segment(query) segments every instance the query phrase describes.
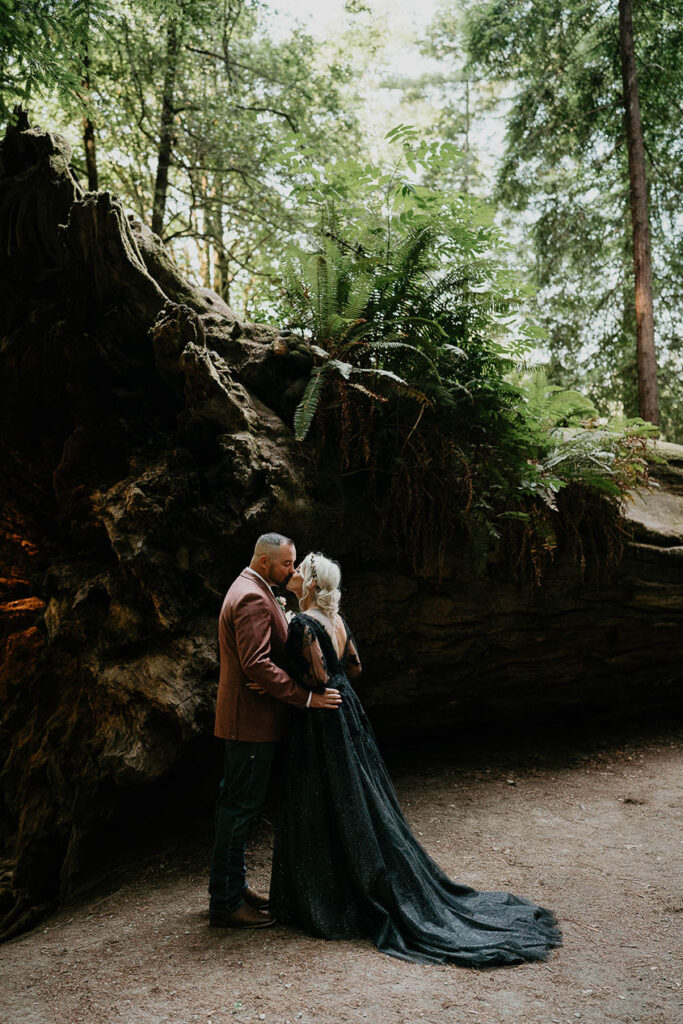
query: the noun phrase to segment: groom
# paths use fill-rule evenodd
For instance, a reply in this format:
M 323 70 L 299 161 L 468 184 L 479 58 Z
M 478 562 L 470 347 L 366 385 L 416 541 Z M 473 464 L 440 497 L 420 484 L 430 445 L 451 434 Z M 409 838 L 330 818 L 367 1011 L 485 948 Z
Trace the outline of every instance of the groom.
M 214 846 L 209 887 L 211 927 L 263 928 L 275 922 L 268 912 L 268 899 L 246 885 L 245 843 L 249 825 L 259 812 L 266 796 L 274 754 L 285 729 L 286 703 L 308 713 L 307 709 L 334 709 L 342 702 L 338 690 L 330 689 L 319 695 L 308 691 L 293 681 L 282 667 L 288 628 L 285 613 L 272 588 L 286 584 L 293 574 L 296 552 L 292 541 L 278 533 L 267 533 L 257 539 L 252 560 L 228 590 L 219 616 L 220 672 L 214 735 L 225 740 L 225 766 L 216 809 Z M 258 683 L 261 693 L 247 687 L 248 682 Z

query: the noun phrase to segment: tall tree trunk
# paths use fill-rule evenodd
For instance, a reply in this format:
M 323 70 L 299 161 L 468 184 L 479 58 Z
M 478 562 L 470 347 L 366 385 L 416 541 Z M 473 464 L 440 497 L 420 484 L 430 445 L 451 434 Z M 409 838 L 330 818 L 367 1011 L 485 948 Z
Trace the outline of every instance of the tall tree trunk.
M 213 255 L 211 242 L 207 240 L 202 246 L 203 251 L 202 266 L 202 282 L 205 288 L 213 288 L 212 272 L 213 268 Z
M 621 319 L 621 328 L 618 340 L 616 339 L 613 359 L 621 385 L 621 401 L 624 415 L 630 419 L 640 415 L 639 397 L 639 381 L 637 355 L 634 276 L 628 269 L 633 257 L 632 220 L 630 197 L 627 193 L 624 197 L 623 212 L 623 233 L 619 247 L 619 255 L 623 263 Z
M 87 111 L 83 117 L 83 139 L 89 191 L 98 191 L 98 177 L 96 157 L 96 142 L 94 125 Z M 90 103 L 91 87 L 90 75 L 89 71 L 90 63 L 87 42 L 84 51 L 83 64 L 85 71 L 83 82 L 86 98 L 86 103 Z
M 179 38 L 178 19 L 176 13 L 170 13 L 167 32 L 166 64 L 163 91 L 157 169 L 153 204 L 152 229 L 156 234 L 161 235 L 163 227 L 168 185 L 168 177 L 172 154 L 174 110 L 174 98 L 179 49 Z
M 214 288 L 229 307 L 231 298 L 231 287 L 233 279 L 230 272 L 230 258 L 228 253 L 225 249 L 221 248 L 217 254 L 219 267 L 219 272 L 217 276 L 220 284 Z
M 631 0 L 619 0 L 619 26 L 625 124 L 629 164 L 629 174 L 635 282 L 636 329 L 639 401 L 640 416 L 651 423 L 659 423 L 659 411 L 657 385 L 657 368 L 655 351 L 648 199 L 644 149 L 634 51 Z
M 615 346 L 615 361 L 617 365 L 618 377 L 621 383 L 621 400 L 624 414 L 628 419 L 640 415 L 638 372 L 636 353 L 634 349 L 634 302 L 632 282 L 625 282 L 623 295 L 622 326 L 619 339 L 621 343 Z
M 470 82 L 468 77 L 465 81 L 465 128 L 464 151 L 465 155 L 464 166 L 465 171 L 463 185 L 463 192 L 468 195 L 469 187 L 469 161 L 470 143 L 469 139 L 470 133 Z
M 209 195 L 209 184 L 206 175 L 202 175 L 201 180 L 201 194 L 203 198 L 203 215 L 204 237 L 203 246 L 205 250 L 204 277 L 203 283 L 206 288 L 213 288 L 212 280 L 213 260 L 212 246 L 214 227 L 210 196 Z
M 243 301 L 244 313 L 244 318 L 247 322 L 250 318 L 249 311 L 249 304 L 255 289 L 255 276 L 250 275 L 244 289 Z
M 213 250 L 213 288 L 220 296 L 222 287 L 222 263 L 224 259 L 224 254 L 216 244 Z
M 88 179 L 88 191 L 98 191 L 98 175 L 96 159 L 96 148 L 95 131 L 93 123 L 89 117 L 85 116 L 83 120 L 84 131 L 83 138 Z

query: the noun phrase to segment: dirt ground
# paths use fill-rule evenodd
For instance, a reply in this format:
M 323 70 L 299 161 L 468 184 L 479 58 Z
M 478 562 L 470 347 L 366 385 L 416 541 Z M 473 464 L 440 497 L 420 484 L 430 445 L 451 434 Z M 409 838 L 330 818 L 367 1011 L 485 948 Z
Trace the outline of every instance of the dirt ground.
M 639 737 L 627 735 L 477 755 L 431 750 L 389 759 L 403 809 L 422 843 L 452 877 L 481 889 L 509 889 L 554 909 L 563 928 L 564 944 L 547 962 L 487 971 L 406 963 L 380 954 L 369 941 L 328 943 L 279 926 L 257 932 L 209 930 L 206 891 L 210 837 L 178 841 L 119 866 L 31 933 L 0 947 L 0 1024 L 299 1024 L 353 1022 L 364 1024 L 498 1024 L 509 1021 L 524 1024 L 676 1024 L 683 1021 L 681 978 L 683 828 L 683 734 L 669 730 Z M 272 829 L 264 822 L 251 840 L 251 883 L 266 889 Z

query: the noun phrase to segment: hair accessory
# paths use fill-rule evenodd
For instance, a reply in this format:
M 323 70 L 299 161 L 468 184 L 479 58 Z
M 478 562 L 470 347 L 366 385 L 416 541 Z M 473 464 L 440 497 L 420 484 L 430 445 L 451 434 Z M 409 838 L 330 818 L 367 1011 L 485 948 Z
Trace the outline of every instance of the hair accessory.
M 315 565 L 315 556 L 312 552 L 310 559 L 311 582 L 315 584 L 316 590 L 319 586 L 318 582 L 317 573 Z

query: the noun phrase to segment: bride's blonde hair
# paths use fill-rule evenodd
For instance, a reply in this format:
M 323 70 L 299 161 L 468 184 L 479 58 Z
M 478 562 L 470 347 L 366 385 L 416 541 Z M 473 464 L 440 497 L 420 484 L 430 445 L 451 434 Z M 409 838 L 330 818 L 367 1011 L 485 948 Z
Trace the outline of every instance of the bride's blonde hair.
M 302 596 L 308 595 L 313 587 L 316 604 L 325 615 L 332 616 L 338 612 L 341 594 L 340 590 L 341 572 L 339 564 L 318 552 L 310 552 L 304 559 L 299 567 L 303 582 L 303 589 Z

